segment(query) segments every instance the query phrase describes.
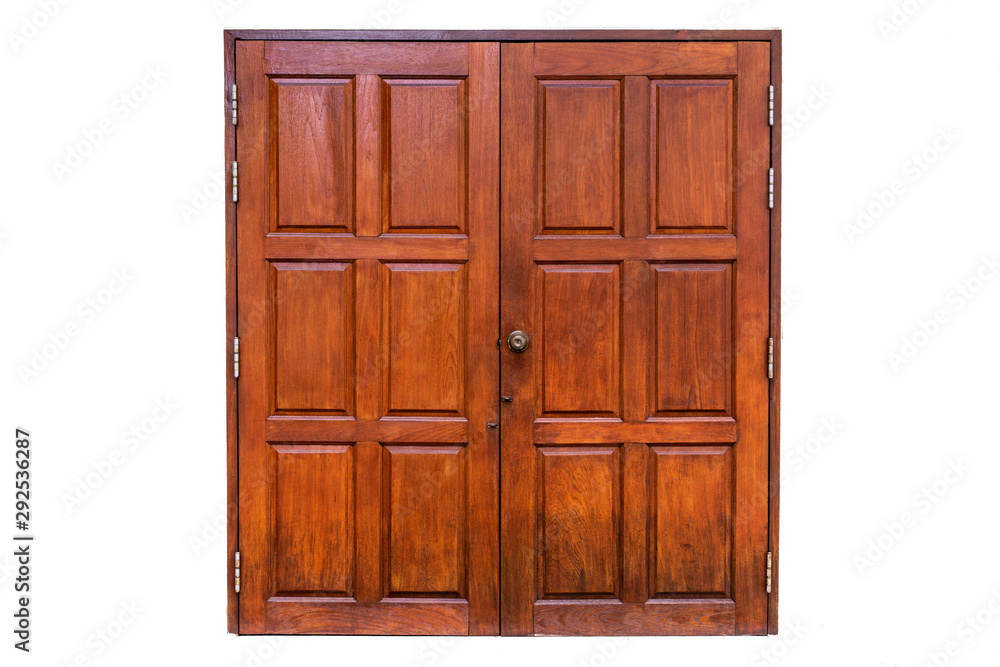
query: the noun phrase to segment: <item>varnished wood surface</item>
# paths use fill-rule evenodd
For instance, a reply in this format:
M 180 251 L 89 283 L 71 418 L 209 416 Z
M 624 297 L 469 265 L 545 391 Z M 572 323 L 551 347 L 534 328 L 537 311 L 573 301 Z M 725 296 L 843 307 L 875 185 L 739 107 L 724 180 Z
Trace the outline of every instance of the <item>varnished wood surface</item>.
M 659 601 L 646 604 L 594 601 L 581 602 L 563 601 L 540 601 L 534 605 L 535 633 L 539 635 L 587 635 L 606 636 L 609 628 L 615 628 L 615 634 L 636 636 L 655 635 L 735 635 L 735 613 L 733 600 L 719 601 Z
M 498 434 L 486 425 L 498 419 L 497 384 L 499 44 L 293 43 L 242 41 L 235 46 L 240 92 L 240 191 L 238 237 L 241 358 L 240 397 L 240 494 L 242 583 L 239 631 L 244 634 L 279 633 L 497 634 L 499 630 L 498 503 Z
M 736 422 L 709 418 L 672 417 L 648 419 L 649 424 L 633 424 L 645 411 L 636 407 L 653 396 L 636 388 L 654 380 L 652 371 L 641 360 L 653 353 L 652 340 L 642 335 L 624 349 L 621 368 L 631 368 L 638 383 L 622 383 L 619 389 L 619 424 L 607 423 L 600 427 L 605 435 L 593 439 L 594 430 L 585 419 L 604 418 L 608 410 L 585 410 L 581 414 L 597 415 L 589 417 L 576 423 L 534 418 L 532 409 L 520 416 L 532 424 L 528 438 L 551 449 L 591 442 L 587 450 L 599 454 L 603 445 L 615 450 L 623 472 L 617 492 L 621 504 L 617 531 L 622 535 L 617 600 L 541 600 L 532 604 L 526 630 L 518 634 L 607 634 L 607 627 L 623 624 L 641 629 L 634 634 L 730 634 L 734 632 L 760 632 L 759 623 L 748 629 L 746 620 L 737 621 L 739 603 L 726 606 L 725 599 L 696 602 L 703 605 L 723 605 L 709 614 L 658 610 L 643 623 L 641 607 L 661 606 L 665 602 L 677 603 L 677 599 L 646 600 L 655 569 L 647 566 L 648 546 L 645 531 L 637 529 L 650 517 L 649 506 L 641 500 L 652 492 L 641 472 L 648 465 L 643 452 L 648 451 L 650 441 L 683 446 L 694 436 L 700 443 L 735 443 L 737 434 Z M 495 53 L 491 54 L 489 41 L 613 41 L 637 43 L 642 41 L 685 41 L 743 42 L 737 48 L 753 46 L 750 41 L 768 47 L 763 53 L 770 62 L 770 77 L 776 89 L 775 127 L 772 130 L 769 158 L 776 167 L 775 208 L 771 211 L 768 235 L 770 274 L 765 275 L 770 305 L 768 325 L 763 326 L 775 337 L 776 377 L 769 389 L 769 451 L 764 455 L 765 469 L 769 471 L 770 485 L 749 517 L 736 518 L 760 525 L 761 511 L 767 517 L 763 525 L 768 539 L 768 548 L 775 553 L 774 592 L 766 598 L 766 631 L 777 632 L 777 538 L 778 538 L 778 415 L 780 365 L 780 31 L 226 31 L 226 165 L 237 155 L 234 129 L 230 120 L 229 89 L 236 79 L 236 46 L 239 43 L 273 39 L 289 43 L 276 50 L 268 46 L 273 62 L 295 65 L 294 41 L 467 41 L 480 43 L 456 45 L 470 53 L 482 48 L 487 62 L 492 58 L 499 74 L 499 51 L 519 44 L 494 45 Z M 385 93 L 379 75 L 358 74 L 352 79 L 359 102 L 354 137 L 356 198 L 348 204 L 334 204 L 331 208 L 354 208 L 323 226 L 316 225 L 312 231 L 336 232 L 317 234 L 279 227 L 272 219 L 270 232 L 262 234 L 261 255 L 272 261 L 330 261 L 330 258 L 355 258 L 356 277 L 363 284 L 373 285 L 382 279 L 380 263 L 387 258 L 397 262 L 465 262 L 477 252 L 490 254 L 489 242 L 466 239 L 460 226 L 461 214 L 438 227 L 417 224 L 413 234 L 404 225 L 394 232 L 398 239 L 385 238 L 385 251 L 370 242 L 383 240 L 370 237 L 385 233 L 391 224 L 381 217 L 385 198 L 378 190 L 387 182 L 381 170 L 387 156 L 378 152 L 382 128 L 377 105 L 368 103 Z M 579 230 L 573 236 L 559 236 L 560 228 L 545 229 L 537 216 L 526 223 L 529 237 L 542 233 L 530 243 L 536 262 L 619 263 L 623 296 L 623 322 L 653 321 L 654 299 L 646 296 L 653 284 L 650 274 L 642 268 L 650 261 L 732 261 L 743 256 L 737 214 L 735 234 L 691 234 L 693 230 L 657 228 L 648 203 L 654 172 L 644 160 L 628 160 L 611 168 L 612 183 L 621 182 L 620 221 Z M 479 595 L 473 592 L 479 584 L 470 580 L 469 595 L 480 601 L 477 615 L 475 601 L 470 605 L 463 601 L 390 598 L 394 606 L 384 614 L 374 611 L 385 592 L 385 577 L 390 576 L 385 561 L 377 567 L 359 570 L 353 584 L 355 598 L 306 598 L 301 601 L 269 597 L 268 632 L 327 633 L 481 633 L 499 632 L 499 619 L 490 621 L 489 600 L 501 598 L 497 579 L 485 579 Z M 435 426 L 405 415 L 383 416 L 384 394 L 358 389 L 353 415 L 298 419 L 304 415 L 270 416 L 261 432 L 272 442 L 312 442 L 322 448 L 330 443 L 351 442 L 357 475 L 356 513 L 358 527 L 354 555 L 357 560 L 385 557 L 385 529 L 377 527 L 383 512 L 382 472 L 385 465 L 380 442 L 435 442 Z M 624 149 L 630 154 L 646 142 L 653 123 L 650 122 L 650 95 L 645 82 L 649 79 L 639 73 L 622 76 L 619 94 L 623 108 L 644 109 L 636 120 L 627 115 L 621 118 Z M 228 514 L 229 561 L 240 544 L 237 490 L 242 485 L 237 464 L 237 382 L 233 379 L 230 353 L 227 355 L 227 406 L 230 409 L 228 495 L 231 503 Z M 237 209 L 245 211 L 242 198 L 239 207 L 228 202 L 227 207 L 227 341 L 244 329 L 237 326 Z M 505 537 L 520 530 L 515 521 L 510 532 L 506 527 L 508 516 L 518 517 L 506 498 L 502 509 L 470 508 L 469 527 L 478 522 L 479 530 L 495 530 L 497 523 Z M 437 77 L 462 77 L 460 63 L 458 70 L 450 71 L 454 52 L 446 49 L 436 65 L 421 56 L 406 57 L 394 76 L 414 76 L 402 71 L 407 65 L 424 62 L 427 72 L 417 73 Z M 232 569 L 227 578 L 229 627 L 231 632 L 255 633 L 253 621 L 244 624 L 240 620 L 241 606 L 247 606 L 233 591 Z M 446 437 L 436 440 L 472 438 L 470 426 L 463 417 L 449 418 L 442 425 Z M 471 544 L 469 558 L 494 559 L 494 572 L 501 570 L 498 550 L 491 550 L 489 541 Z M 358 299 L 355 316 L 358 321 L 381 317 L 381 307 L 375 299 Z M 478 457 L 498 456 L 499 435 L 498 430 L 484 434 L 488 445 L 469 458 L 468 466 L 474 466 Z M 479 203 L 489 208 L 489 178 L 497 182 L 499 164 L 488 167 L 488 160 L 479 161 L 486 184 Z M 380 336 L 358 335 L 356 355 L 380 353 Z M 263 318 L 259 303 L 240 310 L 239 322 L 252 328 Z M 345 51 L 339 46 L 325 51 L 326 66 L 346 64 Z M 294 75 L 325 76 L 321 64 L 299 62 L 301 71 L 286 70 Z M 537 462 L 534 460 L 524 462 L 529 468 L 516 469 L 517 459 L 504 454 L 504 485 L 508 471 L 506 461 L 515 464 L 514 471 L 529 472 L 534 481 Z M 427 620 L 407 629 L 403 620 L 408 611 L 428 613 Z M 521 548 L 523 555 L 503 554 L 504 562 L 531 561 L 533 545 Z M 517 417 L 517 409 L 504 406 L 504 450 L 507 451 L 509 414 Z M 506 579 L 504 580 L 504 633 L 517 628 L 515 623 L 507 623 L 508 601 Z M 578 71 L 598 72 L 591 57 L 581 58 Z M 485 319 L 489 318 L 488 302 L 473 302 L 469 309 L 483 311 Z M 586 238 L 587 234 L 606 235 L 598 248 Z M 763 570 L 749 557 L 742 564 L 746 569 Z M 489 364 L 469 372 L 489 375 Z M 254 93 L 240 86 L 241 105 L 245 105 L 245 95 Z M 477 59 L 467 56 L 466 67 L 472 72 Z M 358 363 L 359 380 L 371 372 Z M 476 165 L 470 165 L 469 184 L 474 183 Z M 753 132 L 741 130 L 736 134 L 745 141 Z M 535 516 L 525 517 L 524 529 L 534 524 Z M 357 613 L 342 606 L 343 601 L 357 605 Z M 742 65 L 736 73 L 738 81 L 748 73 Z M 425 231 L 439 235 L 433 239 L 420 238 Z M 241 182 L 245 182 L 246 172 L 241 160 Z M 759 468 L 759 452 L 750 457 Z M 507 214 L 502 245 L 507 242 Z M 504 294 L 507 294 L 509 280 L 503 279 Z M 531 116 L 529 128 L 536 126 L 534 112 Z M 535 165 L 529 162 L 522 166 L 534 171 Z M 241 125 L 245 121 L 245 108 L 241 108 Z M 507 130 L 504 131 L 506 167 Z M 246 560 L 244 560 L 244 581 L 247 581 Z M 470 200 L 469 216 L 476 204 Z M 467 630 L 456 630 L 455 622 Z M 764 162 L 758 153 L 755 163 Z M 509 101 L 504 97 L 504 114 Z M 347 235 L 355 224 L 354 236 Z M 552 396 L 557 402 L 567 397 Z M 738 176 L 742 188 L 744 173 Z M 372 381 L 359 386 L 373 387 Z M 360 528 L 363 520 L 370 528 Z M 507 333 L 507 322 L 500 331 Z
M 533 338 L 525 353 L 502 350 L 502 393 L 513 398 L 503 406 L 502 631 L 514 635 L 550 632 L 547 624 L 568 609 L 595 611 L 603 634 L 631 634 L 624 621 L 658 634 L 676 632 L 660 601 L 726 604 L 725 621 L 699 626 L 706 632 L 764 633 L 767 621 L 762 562 L 767 548 L 767 392 L 766 359 L 769 233 L 766 191 L 768 48 L 767 43 L 717 42 L 686 59 L 679 49 L 643 44 L 503 44 L 502 331 L 522 329 Z M 588 617 L 581 611 L 560 633 L 588 633 Z M 624 145 L 632 148 L 628 163 L 618 159 Z
M 455 41 L 464 42 L 485 41 L 508 42 L 584 41 L 748 41 L 769 41 L 781 35 L 779 29 L 748 30 L 688 30 L 608 29 L 512 30 L 250 30 L 235 29 L 225 31 L 237 40 L 292 40 L 315 41 L 340 40 L 389 41 Z

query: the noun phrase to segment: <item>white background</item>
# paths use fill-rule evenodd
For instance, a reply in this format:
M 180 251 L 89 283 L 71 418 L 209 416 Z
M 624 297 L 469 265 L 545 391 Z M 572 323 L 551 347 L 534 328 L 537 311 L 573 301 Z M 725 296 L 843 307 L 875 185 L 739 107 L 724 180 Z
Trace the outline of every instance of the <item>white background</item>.
M 338 3 L 249 0 L 178 0 L 156 4 L 122 0 L 5 0 L 0 21 L 3 76 L 0 229 L 0 308 L 2 314 L 0 516 L 0 632 L 4 664 L 195 665 L 590 665 L 987 665 L 1000 655 L 1000 556 L 997 405 L 999 282 L 989 261 L 1000 251 L 998 219 L 998 4 L 993 2 L 910 0 L 636 2 L 613 0 L 468 2 L 363 0 Z M 221 532 L 225 486 L 222 28 L 402 28 L 761 28 L 784 28 L 784 316 L 780 636 L 759 638 L 639 638 L 616 644 L 604 639 L 288 638 L 278 641 L 227 636 L 225 626 L 225 546 Z M 31 430 L 34 441 L 33 653 L 12 649 L 13 436 L 15 425 Z M 36 352 L 50 356 L 36 375 L 21 377 Z M 119 635 L 114 622 L 134 603 L 136 616 Z M 66 173 L 61 167 L 71 151 L 88 153 Z M 856 227 L 860 208 L 872 212 L 866 228 Z M 132 428 L 145 429 L 142 441 L 122 440 Z M 172 415 L 156 412 L 157 400 L 173 403 Z M 108 646 L 98 636 L 105 628 L 118 635 Z M 75 323 L 77 336 L 59 335 Z

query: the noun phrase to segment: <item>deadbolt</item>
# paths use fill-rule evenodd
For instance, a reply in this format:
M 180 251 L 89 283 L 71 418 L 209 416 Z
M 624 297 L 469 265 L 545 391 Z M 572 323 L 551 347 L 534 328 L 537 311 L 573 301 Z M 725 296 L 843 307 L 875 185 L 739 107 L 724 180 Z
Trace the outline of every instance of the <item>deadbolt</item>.
M 522 331 L 518 330 L 513 332 L 508 336 L 507 343 L 510 349 L 515 352 L 522 352 L 526 350 L 529 345 L 530 340 L 527 334 Z

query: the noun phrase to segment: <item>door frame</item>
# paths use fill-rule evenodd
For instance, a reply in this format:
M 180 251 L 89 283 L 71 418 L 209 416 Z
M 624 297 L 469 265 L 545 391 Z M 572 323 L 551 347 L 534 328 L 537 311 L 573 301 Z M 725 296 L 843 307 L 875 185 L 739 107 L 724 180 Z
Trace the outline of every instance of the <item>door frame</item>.
M 774 206 L 770 210 L 770 335 L 774 341 L 774 373 L 769 385 L 769 416 L 768 423 L 769 457 L 768 524 L 768 548 L 772 555 L 772 588 L 768 600 L 767 633 L 778 633 L 779 557 L 780 418 L 781 294 L 781 101 L 782 97 L 781 30 L 638 30 L 614 29 L 610 30 L 239 30 L 224 30 L 224 80 L 223 97 L 225 132 L 224 182 L 230 183 L 230 166 L 237 158 L 236 127 L 233 123 L 232 90 L 235 83 L 235 55 L 237 40 L 388 41 L 541 42 L 548 41 L 758 41 L 769 42 L 771 83 L 774 89 L 774 117 L 771 132 L 771 164 L 774 170 Z M 229 633 L 238 634 L 239 596 L 235 589 L 235 556 L 239 548 L 238 399 L 238 381 L 234 374 L 234 339 L 238 335 L 237 234 L 237 205 L 225 187 L 226 316 L 227 542 L 227 625 Z

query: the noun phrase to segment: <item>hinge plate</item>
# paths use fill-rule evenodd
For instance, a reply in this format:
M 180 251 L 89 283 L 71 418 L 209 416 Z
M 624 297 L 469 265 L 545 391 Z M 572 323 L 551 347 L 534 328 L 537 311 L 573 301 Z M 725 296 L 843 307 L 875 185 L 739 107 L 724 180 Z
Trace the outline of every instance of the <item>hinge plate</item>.
M 768 205 L 769 209 L 773 209 L 774 205 L 774 169 L 769 167 L 768 184 Z
M 774 338 L 768 338 L 767 372 L 769 379 L 773 379 L 773 370 L 774 348 Z
M 240 552 L 236 550 L 235 555 L 235 584 L 234 586 L 236 594 L 240 592 Z
M 239 338 L 234 336 L 233 343 L 233 369 L 234 377 L 237 378 L 239 377 Z
M 238 202 L 238 164 L 235 160 L 232 164 L 232 199 L 233 203 Z
M 235 127 L 238 123 L 237 96 L 237 85 L 233 83 L 232 87 L 231 96 L 232 123 Z
M 768 551 L 766 555 L 766 593 L 770 594 L 772 591 L 772 552 Z
M 769 125 L 772 126 L 774 125 L 774 87 L 772 84 L 769 88 L 769 103 L 768 107 L 769 111 Z M 234 103 L 234 120 L 235 118 L 235 101 Z M 235 85 L 234 87 L 234 98 L 235 96 Z M 235 125 L 235 119 L 234 122 Z

